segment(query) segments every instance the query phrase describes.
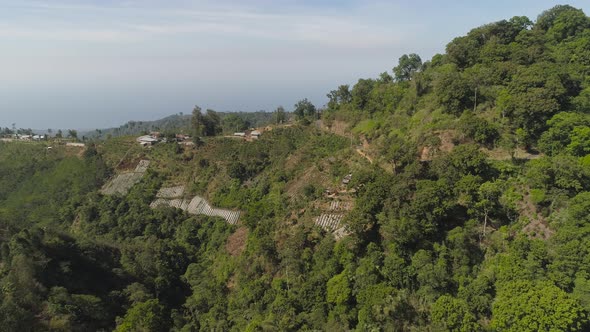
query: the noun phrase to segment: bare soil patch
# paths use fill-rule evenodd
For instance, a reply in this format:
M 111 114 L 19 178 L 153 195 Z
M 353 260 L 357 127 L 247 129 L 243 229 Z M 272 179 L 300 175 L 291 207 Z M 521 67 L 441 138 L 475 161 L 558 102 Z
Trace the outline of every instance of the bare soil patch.
M 320 127 L 325 130 L 337 135 L 349 137 L 350 135 L 350 131 L 348 123 L 338 120 L 332 120 L 330 126 L 326 126 L 324 122 L 320 120 Z
M 433 132 L 440 140 L 440 145 L 437 147 L 424 146 L 421 151 L 420 156 L 421 161 L 427 161 L 431 160 L 437 152 L 448 152 L 452 151 L 455 146 L 454 142 L 457 134 L 455 130 L 444 130 L 440 131 Z
M 231 256 L 238 256 L 245 250 L 248 233 L 248 229 L 245 227 L 240 227 L 232 234 L 228 238 L 226 245 L 226 249 Z

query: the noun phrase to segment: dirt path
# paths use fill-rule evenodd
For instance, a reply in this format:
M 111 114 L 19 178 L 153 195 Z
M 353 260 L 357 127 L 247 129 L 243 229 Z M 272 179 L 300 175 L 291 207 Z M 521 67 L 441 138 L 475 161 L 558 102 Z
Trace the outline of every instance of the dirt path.
M 365 158 L 369 161 L 369 163 L 373 164 L 373 159 L 362 151 L 362 150 L 358 148 L 354 150 L 360 155 Z

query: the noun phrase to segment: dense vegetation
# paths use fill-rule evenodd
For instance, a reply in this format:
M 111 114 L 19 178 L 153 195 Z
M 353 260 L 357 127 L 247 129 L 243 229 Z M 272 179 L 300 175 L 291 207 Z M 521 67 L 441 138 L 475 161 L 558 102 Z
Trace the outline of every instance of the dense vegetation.
M 590 329 L 590 20 L 581 10 L 559 5 L 541 14 L 534 23 L 522 16 L 478 27 L 447 45 L 447 51 L 424 63 L 416 53 L 403 56 L 391 72 L 330 91 L 327 110 L 317 110 L 306 98 L 294 106 L 299 125 L 277 126 L 252 143 L 216 135 L 224 121 L 197 109 L 183 126 L 202 137 L 202 144 L 190 148 L 168 142 L 143 150 L 129 138 L 110 139 L 81 153 L 58 147 L 48 151 L 42 143 L 0 143 L 0 331 L 52 330 L 183 331 L 235 330 L 240 331 L 308 330 L 459 331 L 582 331 Z M 214 205 L 245 210 L 240 226 L 229 226 L 219 219 L 188 215 L 177 209 L 149 209 L 160 186 L 186 184 L 190 193 L 207 196 Z M 323 190 L 338 187 L 343 176 L 352 173 L 354 207 L 345 219 L 350 234 L 339 240 L 312 222 L 326 201 Z M 103 196 L 97 191 L 110 176 L 142 158 L 153 161 L 146 176 L 125 196 Z

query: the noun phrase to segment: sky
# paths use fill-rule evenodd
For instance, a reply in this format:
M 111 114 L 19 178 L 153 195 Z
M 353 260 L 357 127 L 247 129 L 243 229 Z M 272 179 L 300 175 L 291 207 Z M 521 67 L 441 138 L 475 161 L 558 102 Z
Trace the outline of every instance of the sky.
M 327 103 L 326 93 L 342 84 L 353 84 L 360 78 L 376 77 L 383 71 L 391 71 L 402 54 L 418 53 L 424 61 L 443 51 L 449 41 L 482 24 L 524 15 L 533 20 L 543 11 L 563 2 L 542 0 L 446 1 L 424 0 L 405 1 L 302 0 L 216 0 L 143 0 L 54 0 L 50 1 L 0 0 L 0 125 L 39 129 L 52 128 L 94 129 L 118 126 L 130 120 L 153 120 L 177 113 L 190 113 L 195 105 L 220 111 L 243 111 L 272 110 L 281 104 L 289 111 L 298 100 L 308 97 L 317 107 Z M 572 0 L 567 3 L 590 14 L 590 1 Z

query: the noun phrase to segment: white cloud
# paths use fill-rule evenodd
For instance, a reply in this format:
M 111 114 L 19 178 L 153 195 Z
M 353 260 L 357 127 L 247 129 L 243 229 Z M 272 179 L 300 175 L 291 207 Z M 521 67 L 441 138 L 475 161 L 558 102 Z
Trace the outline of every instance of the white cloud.
M 0 38 L 22 41 L 24 40 L 37 41 L 96 42 L 118 42 L 116 43 L 136 41 L 143 36 L 136 33 L 119 29 L 95 28 L 83 28 L 71 27 L 67 28 L 55 27 L 27 27 L 2 24 L 0 27 Z

